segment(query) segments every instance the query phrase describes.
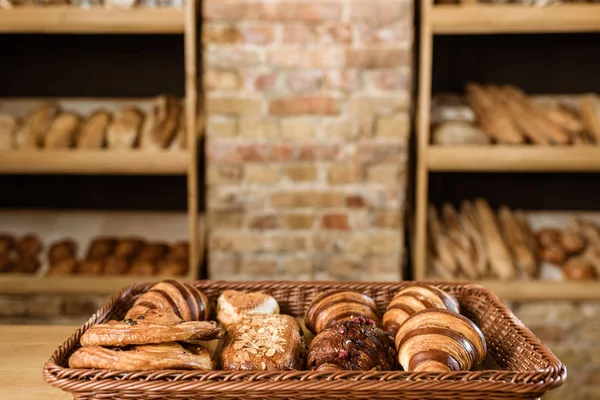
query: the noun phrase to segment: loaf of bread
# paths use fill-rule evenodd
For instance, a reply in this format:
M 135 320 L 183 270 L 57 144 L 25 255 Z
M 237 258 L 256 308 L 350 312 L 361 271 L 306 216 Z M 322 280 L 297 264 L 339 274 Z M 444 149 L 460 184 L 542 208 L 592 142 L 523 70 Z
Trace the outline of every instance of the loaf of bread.
M 16 244 L 16 240 L 14 236 L 9 234 L 0 233 L 0 254 L 6 253 L 14 249 Z
M 219 297 L 217 303 L 217 319 L 226 326 L 239 321 L 243 318 L 261 314 L 279 314 L 280 310 L 279 305 L 275 298 L 267 294 L 260 292 L 252 292 L 248 293 L 234 290 L 225 290 Z
M 426 309 L 414 314 L 405 321 L 399 329 L 395 339 L 395 344 L 398 351 L 398 359 L 404 370 L 410 372 L 432 372 L 467 371 L 474 367 L 483 361 L 487 351 L 485 338 L 482 332 L 472 321 L 461 315 L 448 310 Z
M 389 304 L 383 317 L 383 326 L 386 332 L 395 336 L 400 326 L 412 315 L 419 311 L 430 308 L 445 309 L 458 313 L 459 311 L 459 304 L 455 297 L 448 293 L 434 286 L 426 284 L 413 284 L 397 292 Z
M 151 261 L 139 260 L 135 260 L 131 263 L 131 267 L 129 270 L 128 275 L 135 276 L 150 276 L 155 274 L 155 263 Z
M 112 149 L 129 149 L 137 147 L 140 130 L 144 117 L 141 111 L 135 107 L 127 107 L 114 114 L 113 119 L 107 130 L 107 139 L 108 147 Z
M 153 106 L 149 113 L 147 113 L 141 132 L 140 139 L 140 148 L 150 150 L 164 149 L 170 146 L 177 132 L 177 128 L 179 123 L 180 105 L 180 100 L 169 96 L 162 95 L 156 98 Z
M 164 257 L 167 252 L 169 248 L 168 244 L 156 242 L 158 243 L 149 243 L 144 246 L 137 255 L 135 259 L 143 261 L 155 262 Z
M 79 131 L 81 120 L 77 114 L 70 112 L 63 112 L 58 114 L 50 126 L 44 138 L 43 147 L 50 149 L 62 149 L 71 148 L 76 142 L 76 135 Z
M 307 310 L 304 320 L 307 328 L 312 332 L 316 334 L 338 323 L 352 318 L 358 316 L 363 316 L 374 321 L 378 324 L 380 319 L 379 311 L 376 304 L 372 298 L 358 291 L 344 290 L 338 290 L 335 289 L 323 292 L 313 298 Z
M 61 260 L 71 258 L 75 258 L 76 256 L 78 245 L 72 240 L 66 239 L 53 243 L 50 247 L 48 251 L 48 259 L 50 264 L 53 264 Z
M 248 317 L 230 325 L 227 330 L 228 334 L 225 341 L 221 355 L 221 365 L 223 370 L 266 370 L 270 371 L 299 370 L 303 368 L 305 349 L 300 327 L 293 317 L 279 314 L 267 315 L 262 314 Z
M 43 145 L 45 136 L 53 121 L 60 111 L 59 105 L 54 104 L 44 104 L 27 116 L 23 124 L 17 132 L 15 138 L 15 144 L 17 148 L 26 149 L 40 148 Z
M 103 261 L 95 259 L 91 259 L 89 260 L 82 260 L 79 264 L 77 270 L 77 274 L 84 275 L 103 275 Z
M 201 291 L 197 289 L 190 284 L 182 283 L 172 280 L 168 280 L 156 284 L 138 298 L 131 309 L 127 313 L 126 318 L 134 318 L 152 309 L 166 310 L 173 313 L 178 317 L 186 321 L 208 320 L 211 312 L 211 306 L 208 297 Z
M 111 122 L 111 114 L 105 110 L 97 110 L 92 113 L 82 125 L 77 142 L 77 148 L 86 149 L 99 149 L 105 147 L 106 143 L 106 135 L 108 127 Z
M 5 114 L 0 114 L 0 150 L 8 150 L 13 148 L 15 144 L 16 134 L 20 126 L 21 122 L 19 118 L 11 115 Z
M 182 242 L 177 242 L 170 246 L 169 250 L 167 254 L 166 259 L 171 260 L 184 261 L 187 263 L 189 259 L 189 243 L 181 241 Z
M 396 364 L 396 353 L 393 340 L 390 336 L 376 325 L 375 321 L 359 316 L 336 324 L 318 333 L 310 344 L 307 357 L 307 368 L 314 370 L 359 370 L 363 371 L 380 370 L 393 370 Z
M 79 267 L 78 262 L 75 258 L 62 258 L 50 264 L 47 276 L 60 276 L 71 275 L 76 273 Z
M 121 258 L 128 259 L 132 259 L 136 257 L 145 244 L 145 243 L 142 239 L 131 237 L 133 238 L 124 238 L 119 240 L 116 245 L 114 251 L 114 255 Z
M 37 257 L 25 256 L 22 255 L 16 258 L 15 258 L 11 268 L 11 272 L 18 273 L 28 274 L 32 274 L 36 273 L 41 265 Z
M 103 259 L 111 255 L 114 250 L 117 241 L 111 238 L 100 237 L 102 238 L 97 238 L 91 241 L 86 255 L 86 259 Z
M 33 234 L 29 234 L 20 238 L 16 243 L 15 248 L 20 257 L 25 257 L 34 258 L 38 256 L 41 252 L 43 248 L 43 245 L 39 237 Z
M 122 258 L 115 256 L 110 256 L 98 260 L 103 260 L 103 275 L 122 275 L 128 273 L 130 266 L 128 261 Z

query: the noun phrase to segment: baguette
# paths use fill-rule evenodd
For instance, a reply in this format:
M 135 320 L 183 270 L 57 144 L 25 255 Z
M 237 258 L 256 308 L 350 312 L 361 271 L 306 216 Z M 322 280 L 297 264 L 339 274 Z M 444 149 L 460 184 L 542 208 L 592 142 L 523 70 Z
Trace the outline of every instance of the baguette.
M 136 147 L 138 143 L 139 135 L 144 116 L 142 112 L 137 107 L 126 107 L 114 114 L 112 122 L 108 128 L 107 133 L 107 139 L 108 147 L 112 149 L 130 149 Z
M 55 104 L 49 103 L 43 105 L 27 116 L 24 123 L 17 132 L 15 138 L 15 144 L 17 148 L 28 149 L 41 148 L 44 142 L 44 138 L 54 119 L 58 114 L 60 110 L 59 106 Z
M 44 138 L 44 147 L 51 149 L 63 149 L 72 147 L 75 142 L 75 136 L 78 131 L 81 122 L 80 118 L 77 114 L 70 112 L 63 112 L 56 117 L 47 132 Z
M 166 148 L 170 146 L 177 132 L 177 128 L 179 124 L 180 104 L 180 100 L 164 95 L 157 98 L 152 109 L 146 116 L 142 129 L 140 137 L 140 148 L 145 149 L 153 150 Z
M 507 246 L 511 249 L 516 266 L 521 269 L 521 275 L 525 275 L 531 278 L 535 278 L 538 273 L 538 267 L 535 254 L 527 244 L 527 240 L 525 234 L 522 229 L 520 224 L 510 209 L 503 205 L 499 210 L 498 215 L 504 239 Z
M 600 143 L 600 102 L 596 95 L 583 96 L 579 104 L 579 112 L 589 137 L 594 143 Z
M 476 250 L 472 242 L 469 237 L 462 228 L 459 216 L 454 207 L 451 204 L 447 203 L 442 206 L 442 212 L 443 220 L 447 228 L 449 237 L 454 247 L 454 255 L 459 266 L 460 271 L 469 279 L 476 279 L 478 275 Z
M 499 279 L 508 280 L 516 278 L 516 273 L 510 253 L 503 240 L 494 214 L 487 201 L 478 198 L 475 202 L 475 208 L 481 222 L 481 228 L 489 262 L 492 269 Z
M 449 238 L 447 237 L 437 212 L 434 207 L 430 205 L 428 214 L 429 230 L 430 239 L 432 244 L 432 247 L 440 262 L 439 266 L 447 269 L 448 272 L 455 276 L 458 269 L 458 265 L 454 255 L 452 245 Z
M 96 110 L 89 116 L 83 125 L 77 141 L 77 148 L 88 149 L 99 149 L 104 147 L 106 143 L 106 133 L 111 120 L 111 114 L 104 110 Z
M 481 224 L 474 207 L 472 203 L 468 201 L 464 201 L 461 205 L 460 214 L 460 219 L 461 225 L 466 234 L 470 237 L 474 248 L 474 256 L 478 277 L 481 278 L 488 275 L 488 268 L 489 264 L 487 258 L 486 250 L 481 231 Z
M 8 150 L 13 148 L 16 134 L 18 130 L 21 123 L 19 118 L 11 115 L 5 114 L 0 114 L 0 150 Z

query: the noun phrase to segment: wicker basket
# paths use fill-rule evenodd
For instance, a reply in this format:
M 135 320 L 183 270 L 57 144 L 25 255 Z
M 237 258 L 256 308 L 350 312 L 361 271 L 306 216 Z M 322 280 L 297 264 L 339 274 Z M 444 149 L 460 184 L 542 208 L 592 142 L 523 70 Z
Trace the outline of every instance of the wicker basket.
M 72 393 L 76 399 L 368 399 L 537 399 L 547 391 L 562 384 L 566 377 L 566 368 L 501 302 L 496 296 L 480 286 L 469 284 L 436 283 L 437 286 L 454 294 L 460 302 L 463 313 L 479 325 L 488 343 L 489 352 L 501 370 L 470 371 L 446 373 L 410 373 L 401 371 L 381 372 L 323 372 L 301 371 L 278 372 L 180 371 L 171 370 L 130 372 L 84 369 L 68 369 L 67 364 L 68 358 L 78 347 L 80 337 L 92 324 L 122 318 L 137 296 L 148 289 L 152 284 L 137 284 L 123 290 L 118 294 L 58 348 L 44 367 L 44 378 L 53 386 Z M 382 311 L 395 292 L 410 283 L 330 282 L 245 282 L 199 281 L 193 284 L 215 299 L 225 289 L 260 290 L 270 293 L 279 301 L 281 312 L 295 316 L 302 316 L 310 300 L 318 293 L 331 288 L 355 289 L 372 296 Z

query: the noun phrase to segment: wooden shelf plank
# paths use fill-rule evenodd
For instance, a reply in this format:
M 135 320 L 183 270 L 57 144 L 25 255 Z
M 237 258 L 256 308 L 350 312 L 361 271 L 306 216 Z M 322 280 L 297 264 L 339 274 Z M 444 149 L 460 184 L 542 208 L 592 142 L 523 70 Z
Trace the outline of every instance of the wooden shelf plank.
M 546 7 L 531 7 L 520 5 L 435 5 L 431 11 L 431 18 L 432 30 L 434 34 L 489 34 L 512 33 L 540 33 L 593 32 L 600 31 L 600 4 L 569 4 Z
M 128 151 L 104 150 L 93 151 L 89 150 L 75 150 L 12 150 L 0 151 L 0 173 L 37 174 L 104 174 L 159 175 L 185 175 L 188 169 L 189 155 L 186 151 L 175 151 L 153 152 L 136 150 Z
M 600 300 L 600 281 L 592 282 L 547 281 L 515 281 L 511 282 L 493 281 L 483 281 L 478 283 L 489 289 L 504 300 Z
M 600 171 L 600 146 L 578 146 L 552 147 L 529 145 L 531 146 L 491 146 L 430 146 L 427 151 L 427 164 L 430 171 L 460 171 L 503 172 L 507 171 L 518 172 L 595 172 Z
M 100 7 L 87 9 L 71 6 L 49 6 L 39 7 L 25 6 L 8 9 L 0 9 L 0 32 L 5 33 L 69 33 L 92 34 L 112 33 L 151 34 L 157 33 L 170 34 L 182 34 L 184 30 L 184 8 L 140 8 L 125 9 Z
M 112 294 L 129 285 L 140 282 L 148 282 L 161 280 L 163 278 L 153 277 L 95 277 L 91 276 L 85 277 L 33 277 L 29 276 L 4 274 L 0 278 L 0 293 L 10 294 L 17 293 L 44 293 L 79 294 Z

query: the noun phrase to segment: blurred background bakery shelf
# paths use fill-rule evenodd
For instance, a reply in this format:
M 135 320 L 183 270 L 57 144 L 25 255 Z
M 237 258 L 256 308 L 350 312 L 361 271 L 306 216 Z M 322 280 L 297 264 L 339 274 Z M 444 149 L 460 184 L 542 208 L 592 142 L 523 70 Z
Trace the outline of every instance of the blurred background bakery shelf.
M 19 6 L 9 9 L 0 9 L 0 33 L 63 33 L 96 34 L 108 33 L 115 34 L 184 34 L 184 9 L 171 7 L 147 8 L 142 7 L 128 8 L 106 8 L 102 7 L 84 8 L 73 6 Z
M 591 32 L 600 31 L 600 4 L 583 4 L 562 4 L 546 6 L 531 6 L 516 4 L 462 4 L 458 5 L 442 4 L 433 6 L 431 10 L 431 29 L 436 34 L 498 34 L 502 33 L 585 32 Z
M 163 270 L 158 258 L 150 260 L 154 267 L 135 270 L 134 266 L 137 259 L 141 260 L 141 251 L 146 247 L 162 246 L 167 249 L 177 243 L 188 243 L 189 236 L 188 225 L 188 215 L 184 212 L 98 211 L 16 210 L 1 210 L 0 215 L 0 242 L 5 243 L 6 237 L 11 237 L 18 241 L 26 236 L 35 237 L 43 247 L 36 255 L 38 263 L 35 268 L 25 272 L 17 265 L 0 271 L 0 293 L 112 293 L 129 284 L 139 281 L 158 279 L 157 274 L 162 278 L 196 279 L 197 270 L 189 270 L 187 258 L 181 265 L 183 274 L 171 274 Z M 120 271 L 112 272 L 106 269 L 107 257 L 103 258 L 104 265 L 97 269 L 87 270 L 82 265 L 84 261 L 93 259 L 90 248 L 93 242 L 112 240 L 117 246 L 120 241 L 140 241 L 139 251 L 130 257 L 126 258 L 127 262 Z M 79 263 L 73 270 L 57 268 L 52 265 L 50 253 L 54 244 L 63 245 L 70 241 L 75 247 L 72 257 Z M 198 221 L 199 253 L 203 254 L 204 234 L 203 216 Z M 5 256 L 6 251 L 0 251 Z
M 479 171 L 500 172 L 504 171 L 523 172 L 600 172 L 600 147 L 583 145 L 565 147 L 559 146 L 551 147 L 532 145 L 517 145 L 453 146 L 431 145 L 427 150 L 426 157 L 428 169 L 432 171 Z

